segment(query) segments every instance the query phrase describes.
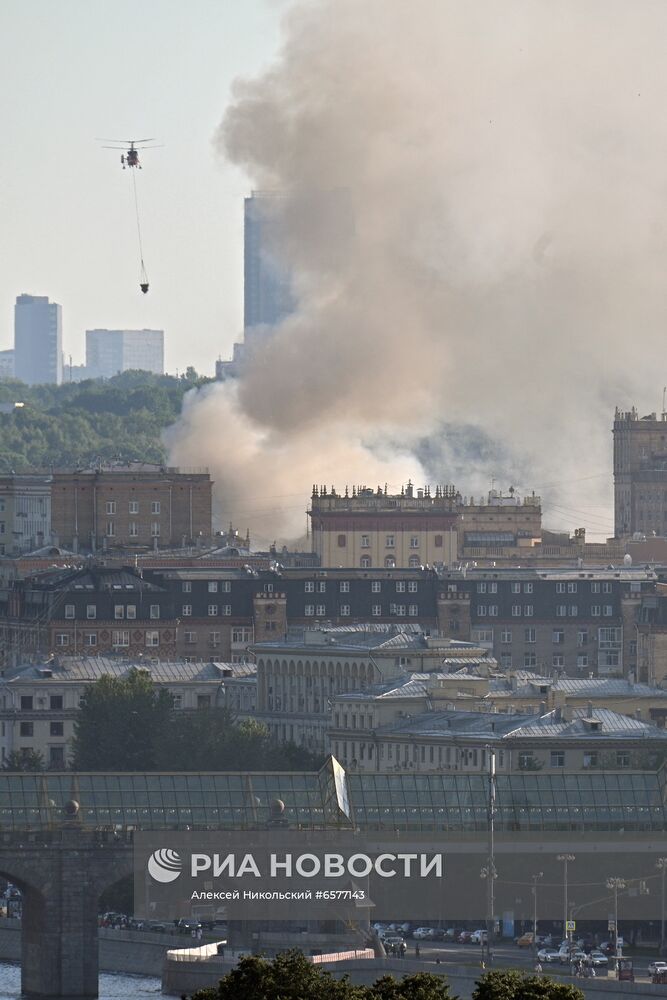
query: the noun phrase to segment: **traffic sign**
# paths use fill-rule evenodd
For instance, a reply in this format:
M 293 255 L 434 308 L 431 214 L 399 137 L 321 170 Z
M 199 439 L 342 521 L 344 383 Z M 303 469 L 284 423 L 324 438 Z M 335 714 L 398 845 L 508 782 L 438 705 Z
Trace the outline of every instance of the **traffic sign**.
M 566 931 L 575 931 L 576 929 L 576 921 L 572 920 L 568 920 L 567 922 L 566 920 Z
M 615 920 L 610 919 L 609 921 L 608 919 L 608 931 L 611 932 L 615 930 L 616 929 L 616 925 Z

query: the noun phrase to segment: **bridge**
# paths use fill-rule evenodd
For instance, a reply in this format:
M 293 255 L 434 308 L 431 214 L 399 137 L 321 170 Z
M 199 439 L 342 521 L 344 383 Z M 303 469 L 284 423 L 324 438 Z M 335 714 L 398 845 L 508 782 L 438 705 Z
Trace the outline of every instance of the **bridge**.
M 23 895 L 22 942 L 22 990 L 27 996 L 94 998 L 98 992 L 97 925 L 99 898 L 106 889 L 132 873 L 134 830 L 266 830 L 279 800 L 287 826 L 302 830 L 346 828 L 402 834 L 426 834 L 461 856 L 460 877 L 469 888 L 479 889 L 479 863 L 485 852 L 488 788 L 484 774 L 438 773 L 349 774 L 331 757 L 319 773 L 180 773 L 168 774 L 0 773 L 0 875 L 19 886 Z M 496 805 L 497 851 L 507 853 L 507 864 L 521 873 L 543 851 L 542 869 L 561 849 L 581 851 L 588 872 L 596 863 L 609 873 L 637 878 L 654 870 L 656 857 L 667 855 L 667 802 L 665 772 L 649 772 L 498 775 Z M 560 907 L 562 889 L 553 892 Z

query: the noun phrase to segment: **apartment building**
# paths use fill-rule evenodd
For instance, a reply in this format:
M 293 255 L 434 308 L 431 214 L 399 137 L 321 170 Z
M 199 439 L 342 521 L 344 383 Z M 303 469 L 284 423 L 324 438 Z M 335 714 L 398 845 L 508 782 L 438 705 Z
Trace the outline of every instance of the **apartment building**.
M 0 475 L 0 556 L 16 557 L 48 544 L 51 539 L 51 477 L 46 475 L 20 474 L 10 474 Z
M 133 463 L 127 466 L 112 466 L 93 469 L 54 472 L 52 487 L 52 529 L 59 543 L 75 551 L 107 552 L 116 549 L 154 550 L 185 546 L 208 545 L 212 538 L 212 484 L 208 470 L 190 472 L 141 463 Z
M 0 759 L 4 760 L 10 753 L 34 751 L 41 754 L 47 767 L 61 769 L 68 765 L 77 714 L 87 687 L 104 676 L 125 679 L 130 670 L 139 668 L 148 672 L 156 686 L 168 690 L 173 696 L 175 709 L 189 711 L 209 707 L 222 707 L 235 702 L 235 695 L 228 695 L 224 685 L 235 680 L 239 669 L 246 675 L 247 669 L 220 662 L 199 664 L 177 662 L 165 663 L 143 658 L 130 662 L 102 656 L 98 657 L 59 657 L 34 665 L 20 667 L 6 671 L 0 683 Z

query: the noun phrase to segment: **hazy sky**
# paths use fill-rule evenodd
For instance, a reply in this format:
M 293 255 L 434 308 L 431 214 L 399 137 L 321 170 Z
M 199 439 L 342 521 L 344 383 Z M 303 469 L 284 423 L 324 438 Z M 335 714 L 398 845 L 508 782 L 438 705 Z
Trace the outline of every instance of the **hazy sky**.
M 171 371 L 192 364 L 211 375 L 218 354 L 226 357 L 242 324 L 242 210 L 250 182 L 213 150 L 212 138 L 227 105 L 232 79 L 260 72 L 271 60 L 280 44 L 280 23 L 285 4 L 272 0 L 40 0 L 2 0 L 0 7 L 0 178 L 0 350 L 13 346 L 13 307 L 17 293 L 46 295 L 63 306 L 64 348 L 76 363 L 84 360 L 85 329 L 94 327 L 165 328 L 167 369 Z M 139 265 L 130 171 L 122 172 L 117 151 L 101 149 L 95 137 L 127 138 L 153 136 L 165 147 L 143 154 L 143 169 L 138 175 L 145 262 L 152 289 L 146 297 L 139 290 Z

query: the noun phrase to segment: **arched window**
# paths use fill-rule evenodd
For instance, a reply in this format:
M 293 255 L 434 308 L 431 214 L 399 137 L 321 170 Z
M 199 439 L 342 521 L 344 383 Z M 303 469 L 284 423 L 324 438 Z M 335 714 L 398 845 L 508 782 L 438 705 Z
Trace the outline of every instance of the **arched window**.
M 421 564 L 419 555 L 411 555 L 409 559 L 409 568 L 419 568 Z
M 384 562 L 385 568 L 392 569 L 396 568 L 396 562 L 394 556 L 386 556 Z
M 367 569 L 371 568 L 371 557 L 366 555 L 361 557 L 360 564 L 361 568 Z

